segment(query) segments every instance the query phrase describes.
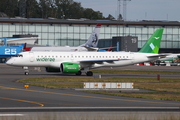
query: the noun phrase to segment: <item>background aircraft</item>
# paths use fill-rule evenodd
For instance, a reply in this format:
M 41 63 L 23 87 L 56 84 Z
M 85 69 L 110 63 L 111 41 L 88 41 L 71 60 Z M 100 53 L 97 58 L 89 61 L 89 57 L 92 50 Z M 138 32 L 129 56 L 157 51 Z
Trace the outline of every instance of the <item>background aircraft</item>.
M 175 62 L 179 62 L 180 54 L 168 54 L 165 58 L 157 59 L 160 61 L 164 61 Z
M 55 72 L 70 73 L 74 73 L 77 75 L 81 75 L 82 72 L 85 72 L 87 76 L 91 76 L 94 74 L 90 71 L 90 69 L 99 67 L 108 66 L 114 67 L 117 66 L 123 66 L 140 63 L 143 62 L 153 61 L 157 59 L 163 55 L 158 55 L 161 40 L 163 32 L 163 29 L 157 29 L 156 31 L 150 38 L 142 48 L 139 52 L 24 52 L 20 53 L 17 57 L 14 57 L 7 61 L 7 65 L 17 66 L 21 66 L 21 67 L 25 66 L 42 67 L 46 67 L 47 72 Z M 25 74 L 30 74 L 27 72 L 25 72 Z
M 78 52 L 83 51 L 96 51 L 98 50 L 97 46 L 98 44 L 100 31 L 101 25 L 101 23 L 98 23 L 90 36 L 86 43 L 82 45 L 76 47 L 64 46 L 59 46 L 55 47 L 55 46 L 50 47 L 44 46 L 46 47 L 26 47 L 25 50 L 28 51 L 67 51 L 65 52 L 70 51 L 80 51 Z

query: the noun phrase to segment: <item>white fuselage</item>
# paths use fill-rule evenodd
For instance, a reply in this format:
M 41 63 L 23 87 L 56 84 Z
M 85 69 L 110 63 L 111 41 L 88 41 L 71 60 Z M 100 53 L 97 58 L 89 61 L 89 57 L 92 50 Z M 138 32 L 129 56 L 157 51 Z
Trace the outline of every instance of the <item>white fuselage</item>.
M 59 46 L 57 47 L 32 47 L 31 51 L 36 52 L 34 51 L 38 52 L 36 51 L 43 52 L 77 52 L 75 51 L 80 52 L 87 51 L 89 50 L 84 47 L 67 47 Z
M 14 57 L 9 60 L 8 60 L 6 64 L 14 66 L 24 66 L 43 67 L 48 67 L 59 68 L 61 63 L 66 62 L 79 63 L 82 69 L 83 68 L 87 68 L 85 67 L 93 68 L 105 66 L 124 66 L 138 63 L 150 61 L 158 59 L 158 57 L 148 58 L 147 55 L 153 55 L 155 54 L 147 53 L 142 53 L 124 52 L 23 52 L 19 54 L 19 57 Z

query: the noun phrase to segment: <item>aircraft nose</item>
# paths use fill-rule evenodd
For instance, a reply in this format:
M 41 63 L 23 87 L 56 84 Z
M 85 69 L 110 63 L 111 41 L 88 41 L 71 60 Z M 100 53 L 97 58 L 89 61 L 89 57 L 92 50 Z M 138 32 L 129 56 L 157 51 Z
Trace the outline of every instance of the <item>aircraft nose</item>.
M 13 63 L 13 59 L 9 59 L 6 63 L 8 65 L 12 65 Z

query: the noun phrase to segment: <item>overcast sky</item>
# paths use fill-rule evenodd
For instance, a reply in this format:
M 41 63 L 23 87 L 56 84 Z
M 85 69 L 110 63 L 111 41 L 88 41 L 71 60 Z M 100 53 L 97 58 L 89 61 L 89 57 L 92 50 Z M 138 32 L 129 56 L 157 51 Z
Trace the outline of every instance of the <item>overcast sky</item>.
M 126 19 L 129 20 L 163 20 L 176 21 L 180 21 L 180 0 L 132 0 L 127 2 Z M 80 2 L 81 2 L 82 7 L 87 8 L 91 8 L 96 11 L 99 11 L 103 13 L 103 16 L 107 17 L 110 14 L 116 18 L 117 18 L 118 13 L 117 6 L 118 8 L 117 2 L 119 0 L 75 0 L 73 1 Z M 121 9 L 120 12 L 123 13 L 123 10 Z M 122 9 L 122 0 L 121 2 L 121 7 Z

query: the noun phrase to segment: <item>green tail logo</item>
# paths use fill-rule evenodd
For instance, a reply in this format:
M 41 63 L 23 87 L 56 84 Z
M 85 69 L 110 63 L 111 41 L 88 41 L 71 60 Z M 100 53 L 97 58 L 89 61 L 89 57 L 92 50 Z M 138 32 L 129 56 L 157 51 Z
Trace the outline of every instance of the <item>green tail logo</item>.
M 145 44 L 140 50 L 139 52 L 144 53 L 154 53 L 158 54 L 160 45 L 163 32 L 163 29 L 157 29 L 154 33 Z

